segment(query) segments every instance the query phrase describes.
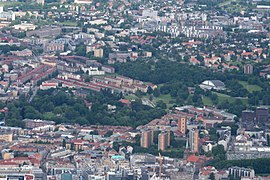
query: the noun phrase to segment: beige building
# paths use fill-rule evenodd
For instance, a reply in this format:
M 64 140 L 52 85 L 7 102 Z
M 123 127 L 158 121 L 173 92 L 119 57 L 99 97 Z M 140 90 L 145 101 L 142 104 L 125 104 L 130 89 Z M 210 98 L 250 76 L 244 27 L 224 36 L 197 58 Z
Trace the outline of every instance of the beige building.
M 187 118 L 185 117 L 180 117 L 178 120 L 178 131 L 182 133 L 183 134 L 187 133 L 186 132 L 187 126 Z
M 13 134 L 10 132 L 0 132 L 0 140 L 10 142 L 12 142 L 13 138 Z
M 3 151 L 2 156 L 4 160 L 14 158 L 14 157 L 13 153 L 9 152 L 4 152 Z
M 32 56 L 32 51 L 28 49 L 25 49 L 21 51 L 11 51 L 11 52 L 13 55 L 21 57 Z
M 27 31 L 30 30 L 35 30 L 36 28 L 37 27 L 33 24 L 29 23 L 22 23 L 20 24 L 14 25 L 13 28 L 17 30 Z
M 103 49 L 94 49 L 94 55 L 95 57 L 99 57 L 102 58 L 103 56 Z
M 142 132 L 140 141 L 141 147 L 146 148 L 148 148 L 153 144 L 154 132 L 153 130 L 148 130 L 143 132 Z
M 63 52 L 64 50 L 64 44 L 62 43 L 48 43 L 50 44 L 45 44 L 44 47 L 44 51 L 47 52 L 58 52 L 56 51 Z
M 145 56 L 148 57 L 152 57 L 152 52 L 147 51 L 146 53 L 145 51 Z
M 158 137 L 158 150 L 165 151 L 163 150 L 167 150 L 165 149 L 170 146 L 169 138 L 170 140 L 168 132 L 163 132 L 159 134 Z
M 86 141 L 80 140 L 74 140 L 70 142 L 66 142 L 66 149 L 77 151 L 83 150 L 84 148 L 84 143 L 88 143 Z

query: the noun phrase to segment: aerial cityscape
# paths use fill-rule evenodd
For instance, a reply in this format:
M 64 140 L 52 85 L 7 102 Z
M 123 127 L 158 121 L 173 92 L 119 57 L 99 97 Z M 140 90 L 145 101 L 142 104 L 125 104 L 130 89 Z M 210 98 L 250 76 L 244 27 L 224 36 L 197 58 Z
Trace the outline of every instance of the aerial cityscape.
M 134 0 L 0 0 L 0 180 L 270 180 L 270 118 L 269 114 L 270 100 L 270 0 L 262 0 Z

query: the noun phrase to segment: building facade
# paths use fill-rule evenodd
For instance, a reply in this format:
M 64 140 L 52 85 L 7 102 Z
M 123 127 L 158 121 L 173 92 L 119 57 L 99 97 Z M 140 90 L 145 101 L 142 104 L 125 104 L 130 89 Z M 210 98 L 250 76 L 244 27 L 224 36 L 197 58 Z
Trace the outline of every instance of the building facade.
M 0 140 L 10 142 L 12 142 L 13 138 L 13 136 L 12 132 L 7 132 L 3 131 L 1 132 L 0 133 Z
M 55 125 L 55 122 L 51 121 L 48 121 L 36 119 L 27 119 L 23 120 L 25 124 L 25 127 L 28 128 L 34 128 L 47 125 Z
M 170 144 L 169 140 L 170 140 L 168 132 L 163 132 L 159 134 L 158 137 L 158 150 L 164 151 Z
M 178 120 L 178 131 L 182 133 L 183 134 L 187 133 L 186 132 L 187 126 L 187 118 L 185 117 L 180 117 Z
M 142 132 L 140 141 L 141 147 L 145 148 L 149 148 L 153 143 L 153 138 L 154 134 L 153 130 L 149 130 Z
M 254 111 L 250 110 L 244 110 L 243 112 L 242 110 L 241 119 L 241 127 L 244 128 L 250 128 L 254 127 L 256 114 Z
M 103 56 L 103 49 L 95 49 L 94 52 L 94 56 L 97 57 L 102 58 Z
M 190 150 L 195 153 L 199 151 L 199 133 L 198 129 L 191 129 L 189 132 L 189 140 Z
M 253 65 L 249 64 L 245 64 L 247 65 L 244 65 L 244 74 L 253 74 Z
M 255 172 L 254 169 L 239 167 L 238 167 L 234 166 L 236 167 L 231 167 L 227 170 L 229 170 L 229 175 L 230 175 L 235 178 L 239 178 L 244 177 L 252 178 L 252 180 L 255 176 Z
M 258 124 L 267 123 L 268 123 L 268 115 L 269 117 L 268 108 L 266 107 L 257 107 L 256 112 L 256 121 Z

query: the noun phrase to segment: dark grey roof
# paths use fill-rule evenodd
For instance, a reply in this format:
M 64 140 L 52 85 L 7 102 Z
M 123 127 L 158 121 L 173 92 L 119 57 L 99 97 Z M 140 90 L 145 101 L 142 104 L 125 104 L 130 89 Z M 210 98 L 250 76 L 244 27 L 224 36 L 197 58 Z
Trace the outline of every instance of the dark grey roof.
M 210 80 L 216 87 L 220 86 L 218 87 L 225 87 L 225 85 L 222 81 L 218 80 Z

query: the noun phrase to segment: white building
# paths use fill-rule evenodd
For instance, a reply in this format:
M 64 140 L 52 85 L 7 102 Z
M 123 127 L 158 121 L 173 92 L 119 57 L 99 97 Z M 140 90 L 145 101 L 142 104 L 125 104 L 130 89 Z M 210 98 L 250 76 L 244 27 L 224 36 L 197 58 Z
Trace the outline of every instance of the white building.
M 89 21 L 89 24 L 94 25 L 98 25 L 107 24 L 107 20 L 101 19 L 95 19 L 97 20 Z
M 222 81 L 218 80 L 207 80 L 203 81 L 200 85 L 199 84 L 200 88 L 207 90 L 215 89 L 218 90 L 225 90 L 225 85 Z
M 202 148 L 204 151 L 205 152 L 211 152 L 213 147 L 217 146 L 216 145 L 213 141 L 205 141 L 202 146 Z
M 54 89 L 58 87 L 58 83 L 48 82 L 42 82 L 41 86 L 40 84 L 40 89 L 43 90 L 47 90 L 53 88 L 54 88 Z
M 16 17 L 14 12 L 10 11 L 6 12 L 0 12 L 0 19 L 4 20 L 13 21 L 14 21 Z
M 221 127 L 221 129 L 217 130 L 217 133 L 219 133 L 220 137 L 218 141 L 219 146 L 220 145 L 223 145 L 224 146 L 224 150 L 227 151 L 229 142 L 230 142 L 231 138 L 231 129 L 228 125 L 228 127 Z
M 157 11 L 150 9 L 145 9 L 144 11 L 143 9 L 142 16 L 142 17 L 147 18 L 151 18 L 156 19 L 158 16 L 158 11 Z
M 81 80 L 81 76 L 76 74 L 68 73 L 64 73 L 60 75 L 58 75 L 58 79 L 59 78 L 66 80 L 71 78 L 72 79 Z
M 92 67 L 86 68 L 82 67 L 82 71 L 83 69 L 84 73 L 87 73 L 89 75 L 104 75 L 105 73 L 105 71 L 101 70 L 100 70 L 96 67 Z

